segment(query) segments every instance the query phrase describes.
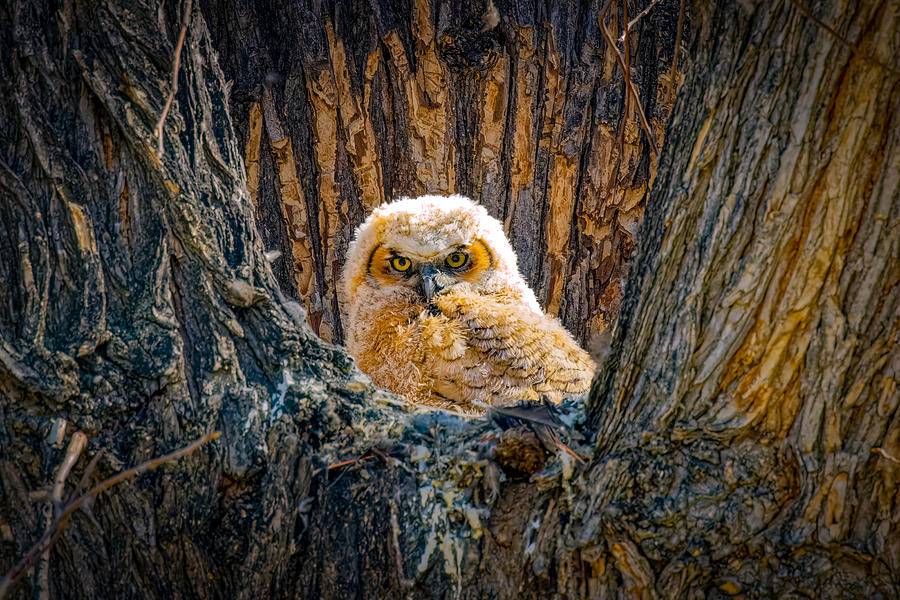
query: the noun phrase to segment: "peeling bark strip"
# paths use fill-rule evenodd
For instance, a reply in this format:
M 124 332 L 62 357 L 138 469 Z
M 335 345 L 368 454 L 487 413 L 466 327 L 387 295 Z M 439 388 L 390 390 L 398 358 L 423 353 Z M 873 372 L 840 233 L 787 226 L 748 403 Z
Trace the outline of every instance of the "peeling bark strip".
M 261 109 L 259 102 L 251 106 L 249 133 L 245 152 L 248 190 L 258 216 L 261 210 L 259 194 L 260 180 L 260 156 L 263 122 L 265 122 L 280 194 L 280 205 L 290 244 L 294 278 L 294 287 L 306 310 L 310 311 L 311 284 L 314 273 L 314 265 L 311 249 L 310 237 L 307 231 L 308 222 L 306 205 L 302 190 L 297 178 L 297 167 L 290 139 L 284 136 L 282 127 L 271 101 L 271 94 L 264 93 Z
M 275 110 L 294 149 L 306 158 L 297 162 L 297 177 L 308 206 L 306 229 L 313 231 L 309 256 L 317 276 L 312 281 L 305 251 L 298 254 L 293 230 L 303 225 L 283 208 L 286 226 L 265 240 L 271 248 L 293 247 L 293 277 L 281 280 L 283 291 L 307 304 L 313 329 L 326 340 L 339 342 L 342 299 L 335 283 L 353 230 L 375 205 L 405 195 L 464 193 L 473 197 L 505 223 L 526 277 L 546 308 L 585 342 L 604 328 L 616 314 L 636 228 L 643 213 L 643 197 L 657 169 L 632 100 L 627 106 L 623 76 L 598 27 L 601 2 L 525 6 L 505 3 L 465 2 L 440 5 L 432 1 L 334 3 L 312 6 L 302 2 L 273 7 L 255 2 L 236 9 L 231 3 L 206 0 L 204 6 L 216 37 L 224 39 L 239 31 L 235 45 L 223 44 L 222 64 L 234 86 L 230 103 L 241 138 L 254 136 L 253 106 L 270 86 Z M 671 107 L 671 66 L 678 0 L 665 0 L 636 23 L 629 36 L 631 74 L 659 144 Z M 277 159 L 261 163 L 252 152 L 245 157 L 250 170 L 264 180 L 276 178 Z M 607 25 L 615 34 L 623 27 L 614 17 Z M 493 5 L 500 21 L 482 18 Z M 645 4 L 633 3 L 628 14 L 637 14 Z M 297 27 L 275 28 L 273 23 L 296 23 Z M 281 195 L 274 204 L 292 202 Z M 261 222 L 272 218 L 261 209 Z
M 414 410 L 370 385 L 341 351 L 312 335 L 301 307 L 283 296 L 276 281 L 294 281 L 295 271 L 265 260 L 265 249 L 288 243 L 279 201 L 291 195 L 305 214 L 315 282 L 309 312 L 336 314 L 338 300 L 317 294 L 327 288 L 314 124 L 308 80 L 327 91 L 332 45 L 309 5 L 278 3 L 267 16 L 194 11 L 183 49 L 179 92 L 165 121 L 170 133 L 163 157 L 155 154 L 154 126 L 165 101 L 181 16 L 172 2 L 23 2 L 0 6 L 0 47 L 13 50 L 0 63 L 0 560 L 4 573 L 45 533 L 45 506 L 32 493 L 51 487 L 72 431 L 83 431 L 87 445 L 69 478 L 103 478 L 220 429 L 222 437 L 180 461 L 98 496 L 89 519 L 76 512 L 44 565 L 17 595 L 86 598 L 654 598 L 743 597 L 896 598 L 900 595 L 900 407 L 900 281 L 900 82 L 880 66 L 897 58 L 900 14 L 885 2 L 864 2 L 849 16 L 836 1 L 815 6 L 816 16 L 860 48 L 852 53 L 789 3 L 715 3 L 692 13 L 697 29 L 690 69 L 663 148 L 630 284 L 605 372 L 588 407 L 566 406 L 565 445 L 589 461 L 583 466 L 525 419 L 502 431 L 492 422 Z M 603 95 L 622 94 L 621 80 L 592 89 L 582 111 L 565 95 L 562 125 L 547 120 L 547 89 L 584 91 L 576 70 L 554 82 L 543 66 L 552 47 L 562 74 L 575 59 L 583 19 L 549 12 L 552 25 L 500 2 L 497 39 L 462 23 L 452 36 L 434 27 L 437 59 L 448 64 L 447 115 L 456 114 L 454 178 L 482 186 L 474 162 L 480 107 L 463 100 L 494 92 L 480 74 L 465 87 L 471 68 L 510 85 L 505 120 L 529 120 L 536 135 L 502 137 L 502 180 L 514 181 L 514 163 L 525 168 L 509 228 L 550 238 L 546 223 L 524 219 L 552 206 L 543 180 L 578 156 L 575 205 L 583 219 L 569 231 L 569 249 L 585 248 L 582 230 L 602 241 L 602 257 L 576 254 L 584 275 L 614 271 L 617 235 L 642 211 L 627 191 L 644 185 L 627 168 L 608 170 L 618 132 Z M 406 49 L 414 48 L 409 16 L 374 5 L 375 34 L 367 21 L 350 36 L 342 4 L 329 12 L 335 38 L 344 42 L 352 93 L 391 99 L 390 114 L 368 108 L 374 139 L 398 140 L 407 129 L 400 81 L 368 61 L 390 31 Z M 365 213 L 351 166 L 359 148 L 335 127 L 335 206 L 352 223 Z M 376 146 L 386 190 L 413 179 L 408 145 Z M 622 156 L 648 169 L 635 121 L 627 122 Z M 260 42 L 296 36 L 302 61 L 287 51 L 274 63 Z M 496 70 L 503 40 L 530 38 L 534 51 L 508 52 L 508 75 Z M 239 140 L 228 112 L 227 90 L 247 117 Z M 629 56 L 649 70 L 656 44 L 643 42 Z M 256 207 L 245 191 L 241 148 L 249 157 Z M 425 73 L 423 60 L 405 50 L 409 74 Z M 223 76 L 218 60 L 232 61 L 233 86 Z M 292 148 L 293 161 L 277 163 L 276 149 Z M 603 55 L 604 78 L 616 72 L 613 58 Z M 545 259 L 524 254 L 530 273 Z M 511 194 L 491 210 L 512 209 Z M 640 25 L 666 7 L 661 1 Z M 99 464 L 84 464 L 102 448 Z

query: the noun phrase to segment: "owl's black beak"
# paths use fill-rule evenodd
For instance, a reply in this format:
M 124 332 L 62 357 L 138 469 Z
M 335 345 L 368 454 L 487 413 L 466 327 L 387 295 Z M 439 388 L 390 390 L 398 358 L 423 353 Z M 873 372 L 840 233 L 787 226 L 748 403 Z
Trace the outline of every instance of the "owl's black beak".
M 438 269 L 431 265 L 424 265 L 420 270 L 421 284 L 421 288 L 420 292 L 425 299 L 427 303 L 431 303 L 435 294 L 441 291 L 444 287 L 435 279 L 440 273 Z

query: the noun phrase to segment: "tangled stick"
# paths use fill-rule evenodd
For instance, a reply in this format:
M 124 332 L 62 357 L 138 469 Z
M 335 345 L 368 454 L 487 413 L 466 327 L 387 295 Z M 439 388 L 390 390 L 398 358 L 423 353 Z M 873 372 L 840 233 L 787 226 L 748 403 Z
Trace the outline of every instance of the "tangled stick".
M 626 32 L 630 30 L 645 16 L 650 12 L 653 7 L 662 0 L 652 0 L 649 5 L 630 21 L 626 24 L 628 25 L 624 28 Z M 624 43 L 625 39 L 625 32 L 623 35 L 618 38 L 619 43 Z
M 205 436 L 182 448 L 160 457 L 154 458 L 117 474 L 101 482 L 87 491 L 79 495 L 99 461 L 102 451 L 92 459 L 69 501 L 61 506 L 55 502 L 56 515 L 46 528 L 43 536 L 26 553 L 15 566 L 0 579 L 0 599 L 5 598 L 15 584 L 42 556 L 46 556 L 52 546 L 65 530 L 70 516 L 78 509 L 84 509 L 96 496 L 121 482 L 167 463 L 173 462 L 192 453 L 201 446 L 218 438 L 222 433 L 217 431 Z M 77 432 L 70 443 L 64 460 L 55 477 L 52 499 L 56 499 L 57 494 L 61 497 L 65 478 L 86 444 L 86 438 L 82 432 Z M 45 562 L 38 573 L 39 580 L 43 578 L 42 573 L 46 573 L 47 563 Z
M 186 33 L 190 20 L 192 5 L 192 0 L 186 0 L 185 8 L 182 20 L 182 25 L 175 49 L 172 77 L 172 84 L 160 117 L 155 129 L 155 134 L 158 139 L 158 146 L 157 153 L 160 158 L 163 153 L 163 126 L 167 115 L 178 89 L 178 74 L 180 66 L 180 57 Z
M 614 39 L 607 28 L 605 23 L 605 19 L 611 2 L 607 2 L 600 14 L 599 19 L 599 25 L 605 39 L 609 47 L 614 53 L 619 66 L 623 73 L 626 85 L 627 92 L 630 92 L 637 108 L 642 126 L 647 136 L 651 151 L 654 157 L 658 156 L 659 152 L 651 130 L 639 98 L 637 90 L 631 80 L 629 70 L 626 66 L 624 57 L 617 47 Z

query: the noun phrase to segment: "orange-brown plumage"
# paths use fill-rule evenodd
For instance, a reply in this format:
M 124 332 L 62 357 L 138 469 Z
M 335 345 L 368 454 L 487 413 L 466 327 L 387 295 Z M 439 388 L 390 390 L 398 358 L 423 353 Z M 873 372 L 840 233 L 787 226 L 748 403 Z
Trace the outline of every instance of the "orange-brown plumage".
M 417 402 L 479 414 L 486 406 L 547 398 L 554 402 L 587 392 L 595 364 L 556 319 L 543 313 L 518 271 L 515 256 L 498 222 L 470 200 L 457 196 L 447 198 L 428 196 L 415 200 L 407 199 L 379 207 L 359 229 L 349 251 L 342 281 L 348 301 L 348 350 L 375 383 Z

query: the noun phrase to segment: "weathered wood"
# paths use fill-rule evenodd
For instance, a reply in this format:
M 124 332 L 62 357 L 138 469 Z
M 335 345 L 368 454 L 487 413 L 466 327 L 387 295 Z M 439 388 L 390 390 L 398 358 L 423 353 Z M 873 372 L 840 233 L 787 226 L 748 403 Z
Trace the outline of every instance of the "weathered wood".
M 181 8 L 173 3 L 61 3 L 28 1 L 0 6 L 0 38 L 6 51 L 0 65 L 0 298 L 0 570 L 5 571 L 43 530 L 43 504 L 28 500 L 52 475 L 62 452 L 45 439 L 60 418 L 67 436 L 81 429 L 91 441 L 81 463 L 100 448 L 107 449 L 97 474 L 104 475 L 172 449 L 212 429 L 222 429 L 225 438 L 216 448 L 206 448 L 178 465 L 116 488 L 116 494 L 101 496 L 93 509 L 99 526 L 77 515 L 50 555 L 51 597 L 170 597 L 174 594 L 209 595 L 238 587 L 226 552 L 250 530 L 241 501 L 266 470 L 266 435 L 283 371 L 299 382 L 315 371 L 319 383 L 350 368 L 331 363 L 337 355 L 295 324 L 289 305 L 283 304 L 262 250 L 227 109 L 226 86 L 199 9 L 195 6 L 181 59 L 180 90 L 165 122 L 164 154 L 158 157 L 153 131 L 168 92 Z M 215 530 L 231 531 L 227 542 L 210 534 Z
M 233 83 L 230 105 L 238 134 L 246 149 L 250 188 L 268 247 L 285 250 L 283 262 L 275 264 L 283 291 L 306 305 L 313 330 L 326 340 L 342 342 L 340 290 L 336 286 L 345 250 L 355 228 L 373 207 L 393 198 L 431 193 L 463 193 L 482 203 L 505 224 L 525 277 L 548 312 L 557 316 L 584 343 L 603 330 L 617 312 L 635 230 L 643 213 L 643 197 L 657 169 L 633 103 L 625 107 L 623 77 L 599 30 L 598 14 L 603 2 L 535 4 L 474 2 L 441 3 L 417 0 L 407 3 L 367 2 L 240 4 L 210 0 L 203 3 L 215 38 L 228 40 L 221 47 L 223 68 Z M 637 22 L 629 36 L 631 79 L 636 83 L 657 144 L 661 144 L 673 97 L 672 57 L 678 2 L 666 0 Z M 618 8 L 607 24 L 615 33 L 622 30 Z M 485 20 L 493 5 L 500 20 Z M 283 214 L 284 226 L 273 224 Z
M 900 229 L 900 74 L 895 70 L 900 27 L 896 2 L 863 2 L 850 14 L 837 2 L 814 7 L 813 15 L 853 42 L 855 51 L 789 1 L 781 5 L 715 4 L 692 13 L 700 31 L 691 55 L 696 67 L 688 77 L 676 108 L 628 287 L 635 291 L 620 313 L 610 364 L 596 387 L 592 417 L 598 428 L 598 449 L 607 456 L 652 453 L 653 470 L 667 472 L 649 498 L 668 499 L 648 522 L 630 526 L 651 538 L 642 544 L 645 556 L 656 565 L 656 586 L 680 572 L 682 590 L 714 572 L 725 593 L 811 594 L 817 597 L 898 597 L 900 553 L 897 482 L 900 468 L 900 400 L 895 373 L 900 365 Z M 691 548 L 709 550 L 723 562 L 713 569 L 690 557 Z M 672 545 L 683 525 L 701 530 Z
M 858 46 L 853 52 L 790 3 L 735 3 L 692 8 L 695 29 L 686 80 L 669 126 L 610 354 L 587 407 L 568 407 L 566 444 L 588 460 L 586 467 L 548 443 L 537 424 L 502 433 L 496 423 L 412 410 L 368 384 L 342 352 L 313 336 L 301 308 L 278 287 L 298 275 L 293 268 L 272 272 L 262 243 L 302 259 L 296 240 L 306 240 L 314 266 L 309 286 L 327 286 L 326 266 L 341 260 L 331 237 L 365 212 L 354 164 L 368 149 L 343 133 L 356 105 L 341 103 L 341 75 L 326 78 L 343 39 L 345 56 L 368 57 L 375 30 L 379 51 L 407 57 L 408 79 L 375 66 L 371 81 L 399 106 L 423 90 L 450 98 L 458 119 L 437 151 L 456 168 L 408 158 L 439 142 L 433 104 L 422 105 L 414 123 L 399 108 L 371 121 L 374 138 L 399 139 L 391 128 L 412 132 L 413 145 L 378 146 L 384 190 L 397 190 L 403 181 L 493 181 L 474 158 L 478 102 L 458 102 L 489 85 L 450 69 L 449 86 L 435 88 L 426 76 L 442 59 L 440 27 L 432 24 L 434 49 L 417 37 L 429 11 L 381 9 L 352 29 L 337 5 L 322 22 L 292 3 L 233 17 L 194 5 L 161 158 L 152 133 L 165 101 L 184 3 L 45 1 L 0 5 L 0 47 L 13 49 L 0 63 L 0 537 L 0 570 L 6 570 L 45 530 L 44 504 L 28 497 L 54 480 L 67 438 L 80 428 L 89 439 L 73 476 L 103 447 L 97 478 L 163 453 L 215 428 L 224 436 L 178 463 L 128 482 L 99 497 L 89 517 L 78 513 L 50 555 L 47 571 L 51 597 L 545 598 L 550 597 L 899 597 L 898 494 L 900 415 L 897 408 L 900 137 L 897 76 L 889 69 L 900 45 L 900 12 L 887 2 L 864 2 L 849 16 L 834 2 L 813 11 Z M 551 206 L 555 144 L 604 165 L 603 144 L 562 136 L 568 123 L 543 118 L 576 110 L 553 103 L 524 131 L 500 144 L 502 189 L 518 189 L 510 232 L 526 206 Z M 502 27 L 541 42 L 533 63 L 539 90 L 551 87 L 553 59 L 568 65 L 575 51 L 552 54 L 557 44 L 577 44 L 579 27 L 547 26 L 564 13 L 498 5 Z M 296 21 L 303 63 L 251 40 L 278 37 Z M 527 443 L 544 470 L 527 477 L 503 458 L 512 443 Z M 346 73 L 355 95 L 365 94 L 366 71 L 356 59 Z M 531 144 L 529 176 L 516 169 L 515 143 Z M 234 75 L 231 90 L 240 136 L 234 133 L 221 59 Z M 466 8 L 441 4 L 432 23 Z M 481 27 L 461 20 L 478 49 Z M 249 73 L 284 74 L 247 82 L 239 78 Z M 473 140 L 450 152 L 449 136 Z M 305 226 L 286 236 L 284 220 Z M 34 591 L 31 579 L 16 592 L 23 597 Z

